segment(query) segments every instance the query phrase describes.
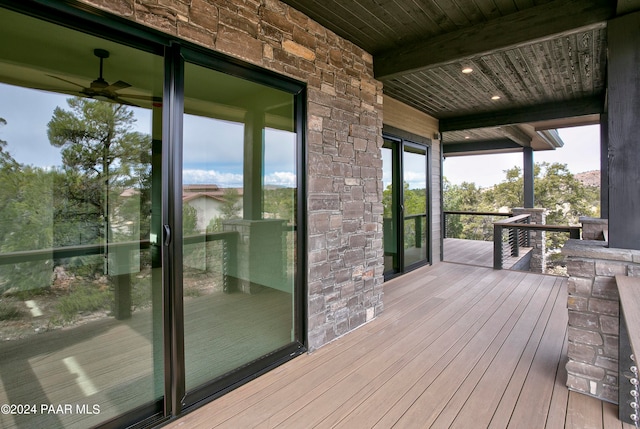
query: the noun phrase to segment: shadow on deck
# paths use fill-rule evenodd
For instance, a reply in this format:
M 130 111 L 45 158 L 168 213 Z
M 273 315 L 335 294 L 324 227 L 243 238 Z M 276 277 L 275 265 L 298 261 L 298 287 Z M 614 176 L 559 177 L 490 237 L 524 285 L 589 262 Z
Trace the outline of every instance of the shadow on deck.
M 410 428 L 631 428 L 617 420 L 617 406 L 566 390 L 567 279 L 559 277 L 449 263 L 434 264 L 385 283 L 385 310 L 377 319 L 313 353 L 301 356 L 170 424 L 170 428 L 234 428 L 259 427 L 298 428 L 302 427 L 387 428 L 391 427 Z

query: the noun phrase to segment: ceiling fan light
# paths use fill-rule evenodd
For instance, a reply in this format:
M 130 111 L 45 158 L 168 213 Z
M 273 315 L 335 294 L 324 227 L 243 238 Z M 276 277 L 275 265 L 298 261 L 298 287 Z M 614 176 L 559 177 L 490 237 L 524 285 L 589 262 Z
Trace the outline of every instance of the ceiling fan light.
M 106 82 L 103 78 L 99 78 L 90 83 L 90 87 L 93 89 L 103 89 L 109 86 L 108 82 Z

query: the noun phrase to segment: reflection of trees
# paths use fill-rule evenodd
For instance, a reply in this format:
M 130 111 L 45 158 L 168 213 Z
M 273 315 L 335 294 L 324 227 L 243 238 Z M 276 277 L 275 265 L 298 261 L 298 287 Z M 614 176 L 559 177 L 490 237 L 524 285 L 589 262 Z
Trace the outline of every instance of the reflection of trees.
M 150 136 L 132 130 L 136 121 L 133 111 L 124 105 L 75 97 L 67 100 L 69 111 L 57 106 L 48 125 L 48 136 L 51 144 L 61 149 L 63 169 L 66 174 L 61 204 L 57 205 L 56 222 L 71 223 L 85 232 L 81 242 L 95 242 L 99 239 L 113 241 L 114 226 L 110 224 L 117 213 L 120 218 L 139 218 L 140 205 L 148 203 L 148 185 L 150 150 L 151 145 Z M 129 188 L 138 190 L 128 201 L 139 199 L 139 204 L 121 204 L 121 194 Z M 86 224 L 87 217 L 96 221 L 100 218 L 104 228 L 95 229 Z M 67 237 L 57 235 L 56 244 L 70 244 Z M 117 229 L 121 233 L 127 230 Z
M 46 171 L 33 167 L 22 167 L 7 151 L 7 142 L 0 140 L 0 253 L 13 252 L 28 249 L 50 248 L 52 233 L 50 222 L 52 212 L 51 193 L 45 191 L 55 179 L 56 171 Z M 49 284 L 51 275 L 51 260 L 40 260 L 17 264 L 0 265 L 0 290 L 11 289 L 29 289 Z M 0 117 L 0 125 L 5 125 L 6 121 Z
M 404 234 L 405 248 L 414 247 L 416 242 L 416 222 L 423 222 L 423 217 L 415 217 L 407 218 L 407 216 L 418 215 L 423 215 L 427 213 L 426 204 L 426 197 L 427 193 L 425 188 L 410 189 L 410 184 L 404 181 L 403 188 L 404 224 Z M 383 191 L 383 218 L 392 220 L 394 211 L 393 189 L 391 183 Z M 422 231 L 426 231 L 423 226 Z M 396 206 L 395 210 L 400 209 Z
M 7 253 L 76 245 L 138 239 L 149 235 L 151 136 L 132 130 L 136 121 L 133 111 L 127 106 L 75 97 L 67 100 L 69 109 L 56 108 L 48 125 L 48 136 L 51 144 L 61 149 L 63 164 L 60 168 L 47 169 L 19 164 L 6 150 L 7 142 L 0 141 L 0 253 Z M 34 261 L 0 265 L 0 289 L 24 290 L 51 286 L 52 280 L 53 260 L 39 260 Z M 93 258 L 85 257 L 66 261 L 76 266 L 83 265 Z M 7 123 L 0 117 L 0 126 Z M 85 268 L 94 271 L 101 267 Z

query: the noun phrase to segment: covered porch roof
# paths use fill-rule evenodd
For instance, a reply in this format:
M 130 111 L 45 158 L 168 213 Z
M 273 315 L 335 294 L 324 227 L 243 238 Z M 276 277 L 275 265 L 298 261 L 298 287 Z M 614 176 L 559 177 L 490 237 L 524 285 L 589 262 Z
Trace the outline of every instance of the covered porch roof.
M 598 123 L 600 114 L 606 112 L 607 78 L 607 20 L 640 9 L 640 0 L 621 0 L 616 3 L 608 0 L 542 0 L 530 1 L 458 0 L 454 1 L 426 0 L 419 2 L 411 0 L 363 0 L 345 1 L 283 0 L 326 27 L 373 54 L 375 77 L 383 82 L 385 94 L 438 119 L 443 143 L 443 152 L 448 156 L 472 153 L 476 150 L 486 153 L 519 151 L 528 146 L 536 150 L 555 149 L 539 132 L 562 127 Z

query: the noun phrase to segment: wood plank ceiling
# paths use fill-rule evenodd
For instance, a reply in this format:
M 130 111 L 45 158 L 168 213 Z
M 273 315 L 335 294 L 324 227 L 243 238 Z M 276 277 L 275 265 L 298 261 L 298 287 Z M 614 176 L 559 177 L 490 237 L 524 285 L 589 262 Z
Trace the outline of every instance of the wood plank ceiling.
M 615 2 L 606 0 L 283 0 L 324 26 L 373 54 L 375 77 L 383 82 L 385 94 L 439 119 L 444 143 L 461 143 L 462 134 L 450 132 L 512 124 L 545 121 L 545 127 L 553 127 L 555 119 L 579 117 L 578 123 L 592 122 L 605 110 L 606 88 L 606 22 L 616 16 Z M 638 0 L 619 0 L 627 5 L 625 12 L 638 8 Z M 472 68 L 472 73 L 462 73 L 463 68 Z

